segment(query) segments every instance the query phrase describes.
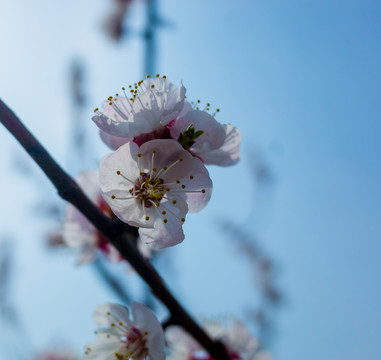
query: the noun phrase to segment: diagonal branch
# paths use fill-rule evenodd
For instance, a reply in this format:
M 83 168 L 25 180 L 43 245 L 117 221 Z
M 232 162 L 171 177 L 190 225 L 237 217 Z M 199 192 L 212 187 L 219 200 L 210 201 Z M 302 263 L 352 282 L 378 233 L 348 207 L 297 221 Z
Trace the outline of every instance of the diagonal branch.
M 150 287 L 153 293 L 169 310 L 172 319 L 176 319 L 176 323 L 181 326 L 199 342 L 210 354 L 215 360 L 230 360 L 224 347 L 220 342 L 213 341 L 205 332 L 191 317 L 173 296 L 159 275 L 150 263 L 143 258 L 135 245 L 136 235 L 136 228 L 130 226 L 119 221 L 113 220 L 103 215 L 101 211 L 89 200 L 77 184 L 56 162 L 39 142 L 28 130 L 10 109 L 0 99 L 0 120 L 33 159 L 46 175 L 56 188 L 60 197 L 77 207 L 87 218 L 114 246 Z

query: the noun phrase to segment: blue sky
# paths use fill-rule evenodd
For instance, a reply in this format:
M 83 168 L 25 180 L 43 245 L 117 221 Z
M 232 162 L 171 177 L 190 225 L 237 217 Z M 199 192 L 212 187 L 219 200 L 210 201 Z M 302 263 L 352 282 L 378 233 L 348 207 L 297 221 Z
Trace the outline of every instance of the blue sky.
M 381 332 L 380 252 L 381 178 L 380 152 L 381 142 L 380 103 L 381 83 L 381 4 L 376 1 L 197 1 L 187 2 L 164 0 L 160 2 L 160 13 L 173 25 L 159 31 L 158 70 L 177 84 L 181 79 L 188 90 L 188 98 L 202 100 L 222 109 L 217 120 L 236 124 L 243 133 L 242 162 L 229 169 L 210 168 L 215 185 L 212 201 L 202 216 L 193 215 L 185 227 L 187 238 L 183 245 L 169 251 L 177 255 L 173 267 L 181 270 L 182 276 L 169 282 L 194 314 L 233 313 L 253 300 L 252 290 L 247 290 L 247 264 L 232 255 L 232 246 L 215 227 L 220 216 L 227 216 L 235 223 L 253 223 L 265 249 L 277 260 L 280 268 L 278 282 L 287 295 L 286 305 L 279 314 L 278 335 L 272 349 L 276 359 L 377 359 L 381 350 L 378 336 Z M 68 120 L 70 116 L 67 73 L 72 58 L 79 57 L 87 64 L 88 114 L 107 96 L 122 86 L 140 79 L 142 72 L 142 44 L 136 36 L 118 46 L 108 43 L 99 28 L 107 6 L 107 1 L 28 2 L 17 0 L 0 3 L 0 95 L 28 125 L 60 162 L 67 164 L 67 146 L 63 135 L 69 131 Z M 50 258 L 39 242 L 38 235 L 43 233 L 41 223 L 37 224 L 26 208 L 38 199 L 37 187 L 12 170 L 13 159 L 25 156 L 8 134 L 1 130 L 2 155 L 0 159 L 3 204 L 1 230 L 17 234 L 17 281 L 14 285 L 16 302 L 38 348 L 58 339 L 65 339 L 78 349 L 91 339 L 91 312 L 95 305 L 111 299 L 87 268 L 73 268 L 73 257 Z M 248 167 L 250 150 L 254 147 L 261 150 L 273 171 L 275 179 L 273 191 L 266 204 L 257 202 Z M 89 125 L 89 132 L 94 140 L 94 160 L 108 151 L 96 139 L 96 129 Z M 141 8 L 138 4 L 131 13 L 132 24 L 141 25 Z M 36 172 L 50 197 L 54 192 L 37 170 Z M 266 207 L 266 216 L 256 218 L 253 214 L 261 213 L 260 205 Z M 63 298 L 70 306 L 70 313 L 62 303 Z

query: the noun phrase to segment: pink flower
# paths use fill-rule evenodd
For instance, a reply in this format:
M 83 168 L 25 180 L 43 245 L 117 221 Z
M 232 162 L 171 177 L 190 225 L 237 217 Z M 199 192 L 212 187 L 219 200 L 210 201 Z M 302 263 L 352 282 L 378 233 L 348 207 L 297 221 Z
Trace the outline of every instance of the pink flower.
M 97 336 L 96 340 L 85 350 L 84 360 L 104 360 L 108 359 L 125 360 L 131 359 L 138 360 L 165 360 L 164 348 L 165 344 L 163 329 L 160 323 L 152 311 L 143 305 L 135 302 L 131 304 L 132 316 L 131 320 L 128 309 L 121 305 L 108 303 L 97 307 L 94 313 L 93 317 L 96 324 L 103 327 L 96 332 Z
M 197 212 L 204 208 L 210 199 L 212 187 L 212 182 L 207 171 L 202 162 L 183 149 L 180 144 L 172 140 L 153 140 L 145 143 L 140 147 L 134 142 L 130 142 L 122 146 L 115 152 L 104 157 L 101 162 L 100 169 L 100 185 L 105 199 L 115 214 L 123 221 L 133 226 L 139 227 L 139 233 L 143 242 L 151 245 L 152 249 L 159 249 L 177 244 L 185 238 L 182 228 L 187 212 Z
M 107 257 L 110 261 L 120 261 L 122 258 L 119 253 L 104 237 L 87 219 L 87 218 L 72 205 L 68 203 L 66 210 L 62 233 L 63 240 L 66 245 L 73 248 L 79 249 L 82 253 L 81 257 L 78 262 L 80 264 L 93 261 L 100 249 Z M 97 171 L 87 171 L 82 173 L 75 179 L 84 192 L 103 213 L 110 217 L 115 217 L 107 203 L 104 200 L 101 194 L 99 183 L 99 176 Z
M 157 77 L 139 82 L 130 88 L 130 99 L 125 92 L 125 97 L 112 96 L 102 104 L 104 110 L 95 109 L 96 115 L 92 118 L 101 130 L 101 139 L 114 151 L 126 142 L 133 141 L 140 146 L 146 142 L 156 139 L 172 139 L 177 141 L 194 156 L 198 157 L 206 164 L 214 164 L 222 166 L 229 166 L 238 162 L 240 155 L 239 149 L 241 138 L 241 134 L 237 128 L 229 124 L 221 124 L 215 120 L 214 116 L 205 111 L 201 111 L 185 100 L 185 88 L 181 85 L 180 89 L 166 79 Z
M 171 137 L 177 140 L 189 132 L 190 127 L 194 129 L 195 135 L 199 130 L 203 133 L 196 138 L 190 139 L 188 144 L 182 145 L 193 154 L 198 157 L 206 164 L 213 164 L 223 166 L 228 166 L 233 165 L 239 161 L 240 155 L 239 149 L 241 140 L 241 134 L 237 128 L 229 124 L 221 124 L 215 120 L 215 118 L 205 111 L 196 110 L 192 110 L 178 117 L 170 128 Z
M 102 103 L 103 109 L 102 113 L 98 108 L 94 110 L 96 114 L 92 119 L 96 124 L 105 134 L 101 135 L 104 141 L 113 148 L 119 147 L 123 141 L 126 142 L 143 134 L 150 133 L 162 129 L 173 120 L 176 118 L 183 108 L 186 89 L 182 85 L 179 89 L 165 78 L 156 77 L 151 79 L 142 80 L 127 90 L 123 87 L 124 97 L 118 95 L 112 96 Z M 129 90 L 129 94 L 125 93 Z
M 239 320 L 234 320 L 229 327 L 225 327 L 218 323 L 214 322 L 207 322 L 204 324 L 206 331 L 213 339 L 221 341 L 224 345 L 232 360 L 271 360 L 270 356 L 263 352 L 258 352 L 258 342 L 247 330 L 243 324 Z M 213 360 L 199 344 L 187 333 L 181 327 L 175 326 L 171 326 L 166 331 L 166 337 L 170 353 L 166 360 Z

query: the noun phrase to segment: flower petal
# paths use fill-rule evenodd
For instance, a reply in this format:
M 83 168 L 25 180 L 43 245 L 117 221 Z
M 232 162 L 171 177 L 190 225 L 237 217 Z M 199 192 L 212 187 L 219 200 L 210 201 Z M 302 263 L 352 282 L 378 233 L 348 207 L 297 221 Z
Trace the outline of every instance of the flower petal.
M 222 124 L 226 134 L 225 142 L 220 148 L 212 150 L 205 152 L 201 155 L 203 160 L 207 164 L 214 164 L 222 166 L 230 166 L 235 164 L 239 161 L 240 157 L 240 151 L 241 133 L 236 127 L 229 124 Z
M 129 312 L 127 308 L 121 305 L 111 303 L 107 303 L 97 307 L 94 312 L 93 317 L 94 321 L 97 325 L 106 326 L 110 326 L 113 324 L 117 325 L 119 322 L 123 322 L 125 324 L 124 327 L 129 328 L 131 325 L 131 321 L 129 318 Z

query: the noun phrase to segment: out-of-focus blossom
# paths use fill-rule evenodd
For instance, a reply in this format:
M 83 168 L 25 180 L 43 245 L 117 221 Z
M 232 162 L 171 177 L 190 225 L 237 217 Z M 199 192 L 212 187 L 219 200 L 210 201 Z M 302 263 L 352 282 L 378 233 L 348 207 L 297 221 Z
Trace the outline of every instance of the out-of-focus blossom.
M 230 357 L 235 360 L 271 360 L 271 357 L 266 353 L 258 350 L 258 341 L 249 333 L 244 325 L 239 320 L 234 320 L 230 326 L 225 327 L 218 323 L 214 322 L 206 322 L 204 325 L 206 331 L 213 339 L 221 341 L 225 347 Z M 166 337 L 170 353 L 167 359 L 170 360 L 213 360 L 199 344 L 187 333 L 181 327 L 175 326 L 170 326 L 166 331 Z
M 219 110 L 218 108 L 213 116 L 206 111 L 198 110 L 197 104 L 192 105 L 184 99 L 186 90 L 181 84 L 180 90 L 165 78 L 157 77 L 140 81 L 129 89 L 131 95 L 128 97 L 125 89 L 123 88 L 125 97 L 120 97 L 118 93 L 114 97 L 110 97 L 103 104 L 103 113 L 97 108 L 93 120 L 101 130 L 101 138 L 110 148 L 115 150 L 126 142 L 133 141 L 140 146 L 148 141 L 156 139 L 172 139 L 178 141 L 184 149 L 200 159 L 206 164 L 214 164 L 222 166 L 229 166 L 235 164 L 240 159 L 240 150 L 241 134 L 237 128 L 229 124 L 221 124 L 215 120 L 214 116 Z M 209 110 L 209 103 L 204 110 Z
M 104 22 L 104 29 L 106 33 L 111 39 L 115 41 L 119 41 L 125 31 L 123 24 L 130 5 L 134 0 L 113 0 L 113 7 L 111 12 L 106 18 Z
M 210 199 L 212 188 L 212 182 L 206 169 L 202 162 L 183 149 L 178 142 L 171 140 L 151 140 L 139 147 L 135 142 L 130 142 L 122 146 L 115 152 L 105 156 L 101 162 L 100 169 L 100 182 L 103 195 L 113 212 L 123 221 L 133 226 L 139 227 L 139 233 L 143 242 L 151 245 L 152 249 L 159 249 L 177 244 L 185 238 L 182 228 L 187 212 L 197 212 L 204 208 Z
M 119 253 L 105 238 L 87 219 L 84 215 L 73 206 L 68 203 L 66 210 L 62 233 L 62 237 L 65 244 L 70 247 L 75 248 L 80 250 L 82 254 L 78 262 L 83 263 L 92 262 L 100 249 L 107 257 L 110 261 L 120 261 L 122 258 Z M 108 205 L 104 200 L 101 194 L 99 183 L 99 176 L 97 171 L 87 171 L 80 174 L 76 179 L 77 182 L 84 192 L 103 213 L 111 218 L 115 216 Z
M 128 309 L 120 305 L 108 303 L 97 307 L 93 317 L 96 324 L 102 327 L 96 331 L 97 337 L 93 343 L 85 349 L 84 360 L 126 360 L 130 359 L 139 360 L 165 360 L 164 351 L 165 341 L 162 326 L 152 311 L 140 303 L 131 303 L 132 318 L 130 318 Z
M 53 349 L 55 350 L 50 350 L 46 352 L 40 354 L 34 359 L 37 360 L 79 360 L 79 357 L 77 356 L 71 351 L 67 349 Z

